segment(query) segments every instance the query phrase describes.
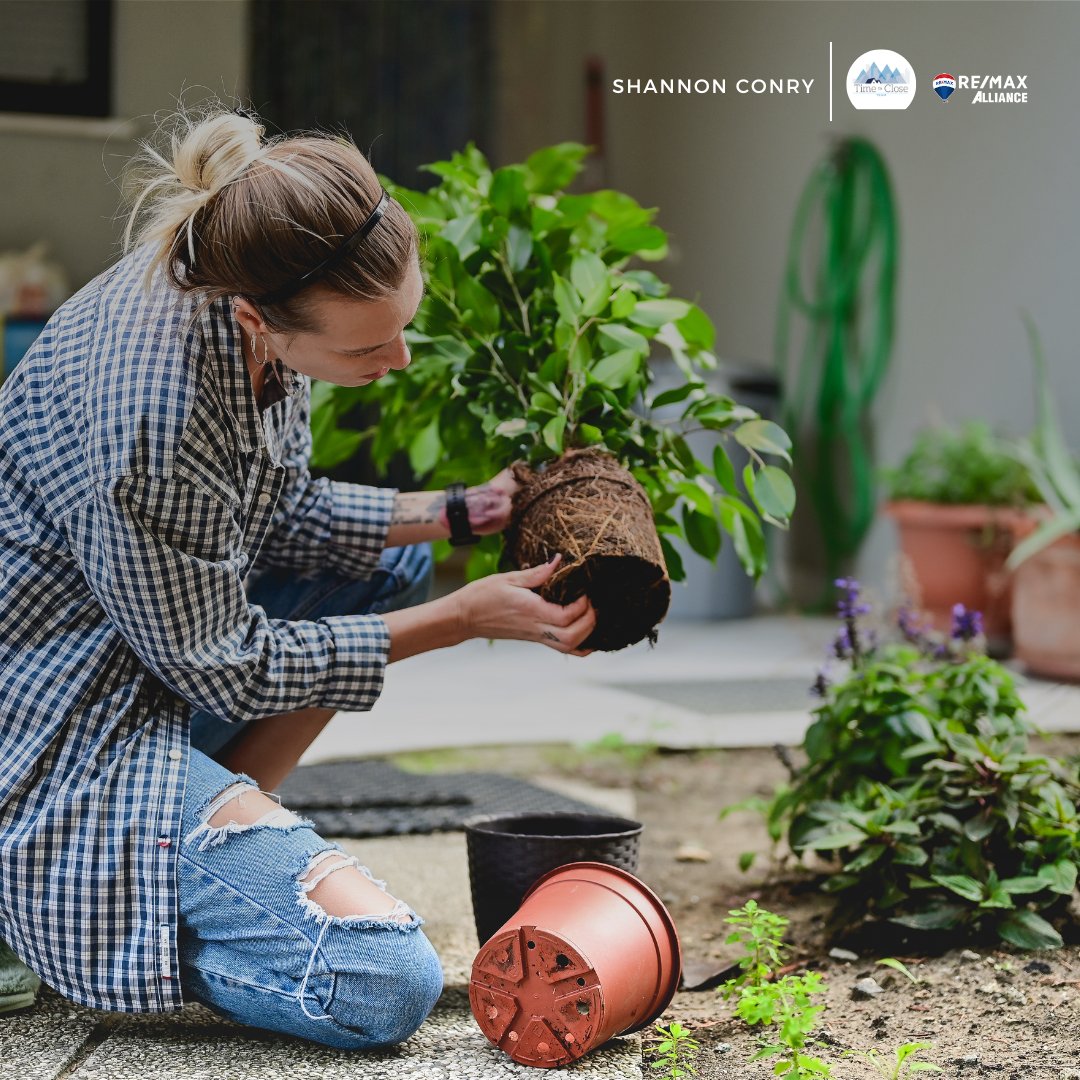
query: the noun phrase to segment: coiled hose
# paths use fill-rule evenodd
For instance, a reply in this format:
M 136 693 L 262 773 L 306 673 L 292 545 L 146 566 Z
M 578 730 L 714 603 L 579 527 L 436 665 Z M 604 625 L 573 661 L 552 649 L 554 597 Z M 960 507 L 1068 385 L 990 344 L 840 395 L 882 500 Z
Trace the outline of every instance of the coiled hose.
M 784 427 L 792 435 L 797 484 L 810 495 L 824 547 L 823 595 L 830 595 L 831 581 L 850 565 L 873 521 L 876 498 L 870 409 L 888 366 L 893 341 L 897 258 L 897 223 L 891 186 L 884 160 L 869 141 L 855 137 L 842 139 L 812 173 L 796 209 L 780 298 L 777 328 L 777 370 L 781 378 Z M 800 314 L 807 322 L 800 355 L 789 356 L 792 323 Z M 819 216 L 822 235 L 816 262 L 808 253 L 807 231 Z

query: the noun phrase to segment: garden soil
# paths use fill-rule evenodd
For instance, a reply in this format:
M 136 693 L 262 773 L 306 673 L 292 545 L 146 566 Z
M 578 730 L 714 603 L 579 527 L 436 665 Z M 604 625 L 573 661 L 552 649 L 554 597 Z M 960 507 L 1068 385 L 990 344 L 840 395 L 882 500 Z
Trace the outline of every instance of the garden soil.
M 903 1042 L 928 1041 L 933 1044 L 920 1058 L 942 1068 L 941 1076 L 1011 1080 L 1080 1080 L 1080 933 L 1062 949 L 1027 953 L 990 941 L 950 940 L 935 948 L 904 939 L 897 927 L 875 937 L 846 928 L 837 935 L 826 931 L 832 899 L 814 886 L 811 872 L 769 860 L 770 840 L 759 815 L 743 811 L 718 821 L 719 808 L 756 794 L 766 798 L 788 773 L 776 753 L 761 748 L 672 754 L 617 745 L 613 748 L 527 747 L 469 750 L 399 758 L 403 766 L 430 769 L 492 768 L 534 779 L 546 774 L 579 777 L 596 784 L 632 789 L 644 829 L 639 875 L 664 898 L 679 928 L 686 970 L 693 981 L 725 971 L 739 953 L 726 943 L 725 915 L 751 898 L 789 919 L 790 961 L 820 972 L 827 988 L 817 1039 L 808 1051 L 829 1064 L 837 1080 L 861 1080 L 883 1074 L 843 1051 L 875 1049 L 890 1057 Z M 731 1016 L 731 1008 L 711 989 L 679 992 L 662 1019 L 681 1021 L 701 1044 L 694 1062 L 700 1080 L 763 1080 L 774 1075 L 772 1061 L 748 1062 L 759 1045 L 757 1036 Z M 1080 735 L 1032 740 L 1032 751 L 1066 755 L 1080 753 Z M 852 998 L 855 983 L 870 975 L 884 990 L 866 1001 Z M 876 960 L 890 956 L 901 960 L 919 980 L 918 985 Z M 739 871 L 739 855 L 750 850 L 760 853 L 748 872 Z M 836 946 L 858 954 L 854 961 L 829 957 Z

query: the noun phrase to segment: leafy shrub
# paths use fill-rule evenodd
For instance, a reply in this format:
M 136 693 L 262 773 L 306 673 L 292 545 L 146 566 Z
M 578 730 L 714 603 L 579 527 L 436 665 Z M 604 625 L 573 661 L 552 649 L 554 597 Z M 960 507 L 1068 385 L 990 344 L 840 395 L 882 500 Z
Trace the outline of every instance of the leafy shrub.
M 669 536 L 682 536 L 700 555 L 714 560 L 726 532 L 747 572 L 759 577 L 767 561 L 762 519 L 785 528 L 796 498 L 790 476 L 774 462 L 790 463 L 790 440 L 780 427 L 730 399 L 707 391 L 703 376 L 716 365 L 713 324 L 696 304 L 669 296 L 669 286 L 650 270 L 629 263 L 658 261 L 667 254 L 667 235 L 651 221 L 656 211 L 615 190 L 570 195 L 563 190 L 580 171 L 587 147 L 567 142 L 534 152 L 527 161 L 495 170 L 475 146 L 425 168 L 441 181 L 427 193 L 383 183 L 411 214 L 422 237 L 427 293 L 407 337 L 415 361 L 405 370 L 361 389 L 319 383 L 313 390 L 315 465 L 326 467 L 345 459 L 369 438 L 372 461 L 381 469 L 406 445 L 414 474 L 437 487 L 455 479 L 480 484 L 518 458 L 535 467 L 573 447 L 595 446 L 611 452 L 635 475 L 650 497 L 670 575 L 676 581 L 686 576 Z M 703 427 L 731 436 L 751 454 L 741 489 L 722 443 L 709 463 L 696 460 L 684 436 Z M 653 346 L 662 346 L 681 372 L 683 383 L 653 396 L 648 358 Z M 473 548 L 467 573 L 472 578 L 497 569 L 502 537 L 490 535 Z M 343 431 L 337 422 L 360 399 L 379 404 L 380 421 L 366 432 Z M 653 410 L 678 404 L 676 421 L 653 417 Z
M 764 808 L 773 840 L 785 835 L 796 854 L 812 851 L 839 863 L 822 887 L 839 895 L 838 919 L 856 922 L 867 914 L 921 930 L 966 928 L 989 932 L 1024 949 L 1058 947 L 1063 940 L 1048 918 L 1064 909 L 1075 890 L 1080 853 L 1080 773 L 1076 763 L 1029 752 L 1029 737 L 1039 730 L 1026 719 L 1011 673 L 978 651 L 982 629 L 977 614 L 956 607 L 951 637 L 935 635 L 915 625 L 904 611 L 899 619 L 904 640 L 881 645 L 859 624 L 869 607 L 860 601 L 858 584 L 842 580 L 841 629 L 832 648 L 841 674 L 819 676 L 815 689 L 822 699 L 803 743 L 807 760 Z
M 1020 506 L 1039 501 L 1039 494 L 1027 469 L 1007 446 L 996 438 L 986 424 L 974 421 L 955 429 L 943 427 L 925 429 L 917 435 L 911 450 L 898 467 L 883 471 L 889 498 L 894 500 L 909 499 L 945 504 L 975 504 L 997 506 Z

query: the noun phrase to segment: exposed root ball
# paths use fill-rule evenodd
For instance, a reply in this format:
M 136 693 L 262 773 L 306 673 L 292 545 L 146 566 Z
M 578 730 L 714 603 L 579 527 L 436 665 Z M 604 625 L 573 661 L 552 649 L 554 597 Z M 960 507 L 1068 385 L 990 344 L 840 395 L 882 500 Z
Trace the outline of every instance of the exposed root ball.
M 537 473 L 520 464 L 513 469 L 522 489 L 515 495 L 512 522 L 506 533 L 505 561 L 516 569 L 549 561 L 557 552 L 563 555 L 563 563 L 540 591 L 544 598 L 564 605 L 587 593 L 597 614 L 597 626 L 581 647 L 609 651 L 618 650 L 648 637 L 655 641 L 657 624 L 665 617 L 670 601 L 670 583 L 647 495 L 633 476 L 608 454 L 590 449 L 570 451 Z

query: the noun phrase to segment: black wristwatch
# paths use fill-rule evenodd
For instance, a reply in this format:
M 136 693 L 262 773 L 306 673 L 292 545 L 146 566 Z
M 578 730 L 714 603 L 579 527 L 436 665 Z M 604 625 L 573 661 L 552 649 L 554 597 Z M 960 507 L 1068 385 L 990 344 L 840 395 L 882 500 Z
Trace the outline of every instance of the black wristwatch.
M 480 537 L 472 533 L 465 496 L 465 485 L 459 481 L 449 485 L 446 489 L 446 505 L 447 517 L 451 534 L 449 539 L 451 546 L 460 546 L 472 544 L 478 542 Z

